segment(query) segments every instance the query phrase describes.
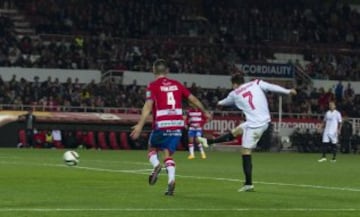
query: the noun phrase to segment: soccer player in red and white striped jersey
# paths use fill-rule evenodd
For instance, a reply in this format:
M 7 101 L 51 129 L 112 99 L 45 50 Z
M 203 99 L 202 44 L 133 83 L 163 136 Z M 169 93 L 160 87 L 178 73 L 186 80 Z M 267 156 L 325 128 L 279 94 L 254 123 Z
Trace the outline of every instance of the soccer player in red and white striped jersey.
M 195 158 L 194 147 L 196 143 L 201 154 L 201 159 L 206 159 L 206 154 L 204 150 L 203 145 L 203 144 L 197 139 L 203 135 L 203 127 L 207 120 L 205 115 L 201 110 L 197 108 L 193 105 L 189 105 L 191 106 L 191 108 L 187 110 L 186 117 L 186 122 L 188 129 L 188 140 L 189 154 L 188 159 L 191 159 L 190 160 Z
M 162 167 L 158 157 L 158 151 L 160 150 L 164 152 L 164 162 L 168 176 L 168 189 L 165 193 L 165 195 L 173 195 L 175 187 L 175 162 L 172 157 L 181 138 L 181 131 L 185 126 L 183 117 L 182 100 L 185 99 L 192 103 L 204 113 L 209 119 L 212 115 L 208 112 L 207 112 L 202 104 L 186 87 L 176 80 L 167 78 L 168 68 L 165 61 L 160 59 L 153 63 L 153 72 L 155 76 L 155 80 L 149 84 L 146 93 L 146 101 L 143 107 L 140 119 L 134 127 L 130 135 L 134 139 L 138 138 L 148 117 L 152 112 L 153 118 L 153 128 L 149 140 L 150 149 L 148 154 L 149 160 L 153 167 L 153 171 L 149 178 L 149 184 L 153 186 L 156 182 Z

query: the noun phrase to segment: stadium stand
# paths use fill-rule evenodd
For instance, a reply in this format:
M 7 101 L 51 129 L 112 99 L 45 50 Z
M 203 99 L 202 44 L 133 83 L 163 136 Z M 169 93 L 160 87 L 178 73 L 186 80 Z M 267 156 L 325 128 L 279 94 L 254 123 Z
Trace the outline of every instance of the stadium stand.
M 283 112 L 307 115 L 323 113 L 329 100 L 337 99 L 338 108 L 352 117 L 360 117 L 360 97 L 345 80 L 360 81 L 360 13 L 341 1 L 281 0 L 277 1 L 243 0 L 204 1 L 198 0 L 117 0 L 88 1 L 82 0 L 14 0 L 12 1 L 0 1 L 0 37 L 0 66 L 44 68 L 83 69 L 98 69 L 104 72 L 109 69 L 140 71 L 151 71 L 151 63 L 158 57 L 164 57 L 170 64 L 170 68 L 173 73 L 183 72 L 201 74 L 229 74 L 235 71 L 234 62 L 277 62 L 294 64 L 297 68 L 312 78 L 321 79 L 343 80 L 343 94 L 337 94 L 335 89 L 314 88 L 306 85 L 299 86 L 299 94 L 283 104 Z M 31 81 L 15 77 L 10 81 L 3 81 L 0 77 L 0 103 L 4 109 L 19 109 L 23 105 L 32 105 L 39 111 L 75 111 L 102 112 L 107 107 L 126 112 L 132 111 L 136 113 L 142 105 L 145 87 L 137 85 L 124 86 L 112 80 L 100 83 L 83 84 L 70 80 L 65 83 L 60 83 L 54 74 L 47 82 Z M 229 90 L 221 89 L 204 89 L 193 84 L 190 88 L 204 103 L 208 107 L 216 111 L 215 102 L 226 95 Z M 127 134 L 121 133 L 111 134 L 110 145 L 115 150 L 119 144 L 123 150 L 130 148 L 130 144 L 122 144 Z M 97 148 L 93 132 L 83 133 L 77 132 L 77 138 L 82 138 L 82 142 L 90 148 Z M 278 98 L 272 95 L 268 95 L 271 112 L 278 111 Z M 116 137 L 121 137 L 117 145 Z

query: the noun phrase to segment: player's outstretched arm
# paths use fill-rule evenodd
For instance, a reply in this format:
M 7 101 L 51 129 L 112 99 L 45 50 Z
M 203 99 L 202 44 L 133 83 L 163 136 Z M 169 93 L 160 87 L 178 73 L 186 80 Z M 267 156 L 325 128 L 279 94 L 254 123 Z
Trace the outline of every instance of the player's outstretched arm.
M 293 95 L 297 95 L 297 90 L 293 88 L 291 89 L 290 90 L 290 94 Z
M 146 121 L 152 110 L 153 105 L 153 101 L 151 100 L 147 100 L 144 105 L 142 109 L 141 117 L 136 125 L 132 127 L 132 131 L 130 135 L 132 139 L 137 139 L 139 136 L 142 130 L 144 125 L 145 125 Z
M 282 94 L 287 94 L 296 95 L 297 93 L 298 92 L 294 89 L 287 89 L 279 85 L 269 83 L 262 80 L 259 83 L 260 88 L 266 91 L 269 91 Z
M 203 112 L 208 120 L 212 118 L 212 116 L 205 108 L 198 98 L 191 94 L 190 94 L 188 98 L 188 100 L 192 103 Z

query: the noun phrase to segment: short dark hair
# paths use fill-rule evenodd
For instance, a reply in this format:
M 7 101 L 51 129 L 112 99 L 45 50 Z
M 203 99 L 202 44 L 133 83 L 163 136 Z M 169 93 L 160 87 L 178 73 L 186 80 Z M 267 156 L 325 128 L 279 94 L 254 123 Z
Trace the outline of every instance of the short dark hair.
M 165 60 L 163 59 L 157 59 L 153 64 L 154 69 L 154 73 L 157 74 L 163 74 L 167 73 L 167 68 L 168 68 Z
M 232 85 L 233 84 L 239 84 L 239 85 L 244 83 L 244 76 L 242 74 L 238 73 L 234 74 L 233 74 L 231 78 Z

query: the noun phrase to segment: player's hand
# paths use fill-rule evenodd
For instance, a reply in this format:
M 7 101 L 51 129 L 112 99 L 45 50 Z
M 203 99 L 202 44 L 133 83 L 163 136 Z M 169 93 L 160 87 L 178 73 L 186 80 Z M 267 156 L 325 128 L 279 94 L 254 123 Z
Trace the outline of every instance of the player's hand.
M 142 127 L 141 126 L 137 124 L 138 125 L 133 126 L 132 129 L 132 133 L 131 131 L 130 136 L 133 140 L 137 140 L 135 139 L 139 138 L 140 135 L 142 131 Z
M 296 89 L 292 88 L 294 89 L 290 89 L 290 94 L 293 95 L 297 95 L 297 93 Z

